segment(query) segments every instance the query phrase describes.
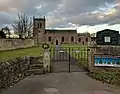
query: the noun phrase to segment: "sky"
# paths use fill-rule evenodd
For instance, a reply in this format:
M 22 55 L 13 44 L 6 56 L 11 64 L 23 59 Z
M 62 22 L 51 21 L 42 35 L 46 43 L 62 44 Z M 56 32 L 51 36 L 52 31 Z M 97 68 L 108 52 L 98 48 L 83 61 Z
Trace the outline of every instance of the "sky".
M 45 16 L 46 18 L 46 28 L 51 28 L 58 29 L 62 28 L 67 29 L 77 29 L 77 32 L 81 33 L 83 32 L 87 32 L 94 33 L 101 30 L 106 29 L 111 29 L 120 31 L 120 0 L 0 0 L 0 28 L 6 26 L 6 25 L 11 26 L 11 24 L 15 21 L 17 13 L 19 12 L 24 13 L 30 16 L 36 15 L 34 16 L 38 17 L 42 17 Z

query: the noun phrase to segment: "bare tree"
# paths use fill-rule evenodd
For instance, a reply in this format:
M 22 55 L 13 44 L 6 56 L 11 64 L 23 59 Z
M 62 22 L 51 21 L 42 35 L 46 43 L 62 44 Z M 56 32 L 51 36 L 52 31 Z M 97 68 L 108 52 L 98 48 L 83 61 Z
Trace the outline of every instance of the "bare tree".
M 96 47 L 96 33 L 92 33 L 91 36 L 91 40 Z
M 91 36 L 92 37 L 96 37 L 96 33 L 92 33 Z
M 27 36 L 27 38 L 31 37 L 32 33 L 33 23 L 32 24 L 32 19 L 26 15 L 21 13 L 18 13 L 17 18 L 17 19 L 14 23 L 13 25 L 12 23 L 13 28 L 15 32 L 15 35 L 16 33 L 19 37 L 20 38 L 26 38 Z

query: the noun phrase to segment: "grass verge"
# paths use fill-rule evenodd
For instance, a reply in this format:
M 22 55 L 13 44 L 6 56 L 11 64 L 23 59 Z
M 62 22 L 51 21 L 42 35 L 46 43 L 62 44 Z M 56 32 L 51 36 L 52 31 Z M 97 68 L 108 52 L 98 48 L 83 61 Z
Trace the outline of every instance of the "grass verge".
M 38 48 L 38 46 L 36 47 L 32 47 L 20 49 L 11 50 L 7 51 L 1 51 L 0 54 L 0 62 L 5 61 L 11 59 L 17 58 L 18 57 L 31 56 L 38 56 L 42 55 L 43 51 L 43 50 L 40 45 Z
M 77 59 L 79 61 L 77 62 L 80 66 L 87 67 L 88 61 L 88 54 L 87 49 L 88 49 L 87 45 L 71 44 L 62 44 L 63 49 L 67 51 L 72 57 Z
M 120 72 L 109 72 L 103 71 L 105 72 L 93 72 L 91 73 L 90 71 L 89 75 L 91 78 L 101 81 L 101 82 L 111 84 L 116 86 L 120 86 Z

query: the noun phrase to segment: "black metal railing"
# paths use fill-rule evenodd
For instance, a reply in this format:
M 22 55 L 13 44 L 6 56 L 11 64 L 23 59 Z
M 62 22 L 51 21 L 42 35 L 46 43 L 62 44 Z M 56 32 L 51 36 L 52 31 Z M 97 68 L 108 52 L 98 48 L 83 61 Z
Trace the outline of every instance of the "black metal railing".
M 86 66 L 87 66 L 88 60 L 88 47 L 53 47 L 50 49 L 51 55 L 51 60 L 54 61 L 67 61 L 71 62 L 75 61 L 81 65 Z

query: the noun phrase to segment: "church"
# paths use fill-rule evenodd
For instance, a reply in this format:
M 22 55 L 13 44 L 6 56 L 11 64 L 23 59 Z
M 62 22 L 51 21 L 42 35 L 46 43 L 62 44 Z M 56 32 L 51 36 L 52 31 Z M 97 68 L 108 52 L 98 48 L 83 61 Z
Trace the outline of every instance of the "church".
M 59 30 L 55 29 L 46 29 L 46 21 L 45 17 L 43 18 L 37 18 L 33 17 L 33 37 L 36 45 L 37 44 L 45 43 L 58 45 L 63 44 L 80 44 L 87 45 L 91 40 L 90 34 L 88 33 L 77 33 L 77 30 L 76 30 L 72 29 L 74 30 L 68 29 L 69 30 L 63 29 L 64 30 L 59 29 L 61 30 L 57 29 Z

